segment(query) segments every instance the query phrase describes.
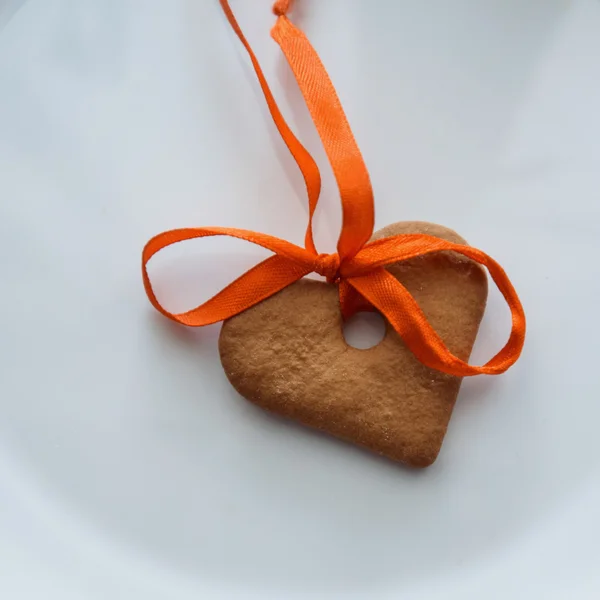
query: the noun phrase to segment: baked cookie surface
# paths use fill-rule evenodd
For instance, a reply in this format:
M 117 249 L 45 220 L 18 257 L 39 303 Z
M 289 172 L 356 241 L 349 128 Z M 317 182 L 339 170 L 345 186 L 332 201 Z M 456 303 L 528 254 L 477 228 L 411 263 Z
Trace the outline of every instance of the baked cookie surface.
M 440 450 L 462 379 L 433 370 L 420 363 L 388 323 L 384 339 L 372 348 L 364 350 L 351 347 L 345 342 L 337 288 L 321 281 L 303 279 L 224 323 L 220 334 L 219 349 L 224 370 L 231 383 L 242 396 L 265 409 L 344 439 L 411 466 L 424 467 L 433 463 Z M 445 251 L 388 266 L 388 270 L 408 289 L 451 352 L 463 360 L 468 360 L 484 311 L 487 295 L 487 277 L 482 268 L 471 260 L 455 253 Z M 373 239 L 408 233 L 425 233 L 457 243 L 466 243 L 458 234 L 442 226 L 420 222 L 401 222 L 386 227 L 375 234 Z

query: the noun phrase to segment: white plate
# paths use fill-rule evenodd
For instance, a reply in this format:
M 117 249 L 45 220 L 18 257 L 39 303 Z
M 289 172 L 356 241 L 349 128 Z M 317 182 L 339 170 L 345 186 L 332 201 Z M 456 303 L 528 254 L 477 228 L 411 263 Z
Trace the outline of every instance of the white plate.
M 503 377 L 466 380 L 439 461 L 425 472 L 410 471 L 339 442 L 270 417 L 235 395 L 219 367 L 216 326 L 199 332 L 171 326 L 149 308 L 140 280 L 140 250 L 149 236 L 170 227 L 217 224 L 259 229 L 300 243 L 306 217 L 301 179 L 269 120 L 254 77 L 215 0 L 0 0 L 0 533 L 0 597 L 10 599 L 247 599 L 315 598 L 416 599 L 597 598 L 599 594 L 600 474 L 599 285 L 600 225 L 600 4 L 591 0 L 506 0 L 409 2 L 353 0 L 297 0 L 296 20 L 307 31 L 332 75 L 369 166 L 377 198 L 377 225 L 416 218 L 448 224 L 503 264 L 520 293 L 529 318 L 529 337 L 522 360 Z M 205 241 L 166 254 L 152 265 L 160 295 L 171 308 L 188 307 L 215 291 L 259 258 L 251 246 L 225 241 Z M 317 236 L 323 251 L 332 249 L 340 217 L 334 186 L 305 109 L 268 31 L 273 21 L 268 1 L 235 0 L 234 8 L 258 53 L 284 111 L 327 173 Z M 508 329 L 507 313 L 497 296 L 491 298 L 474 359 L 486 359 L 502 344 Z

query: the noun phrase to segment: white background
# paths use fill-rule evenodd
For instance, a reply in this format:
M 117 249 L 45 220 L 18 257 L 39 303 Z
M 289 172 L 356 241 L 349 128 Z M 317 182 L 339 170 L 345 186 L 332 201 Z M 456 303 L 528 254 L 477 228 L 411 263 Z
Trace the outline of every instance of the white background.
M 0 0 L 0 596 L 9 600 L 325 598 L 418 599 L 597 598 L 600 591 L 600 382 L 599 378 L 600 134 L 600 3 L 590 0 L 298 0 L 294 18 L 307 32 L 331 73 L 370 170 L 376 195 L 378 228 L 393 221 L 419 219 L 447 224 L 502 263 L 519 291 L 529 319 L 528 341 L 521 361 L 503 377 L 465 380 L 439 461 L 427 471 L 413 472 L 339 442 L 270 417 L 235 395 L 221 370 L 217 351 L 218 325 L 198 332 L 172 326 L 150 309 L 140 282 L 140 251 L 147 238 L 172 226 L 219 225 L 257 229 L 301 243 L 306 217 L 302 181 L 270 121 L 254 77 L 215 0 Z M 332 250 L 339 221 L 338 202 L 324 156 L 293 82 L 268 32 L 273 21 L 268 0 L 236 0 L 232 3 L 292 126 L 323 166 L 325 185 L 316 236 L 323 252 Z M 152 270 L 160 296 L 172 310 L 194 306 L 256 261 L 260 254 L 248 245 L 210 240 L 168 252 L 154 262 Z M 473 359 L 484 361 L 504 342 L 509 326 L 506 308 L 492 295 Z

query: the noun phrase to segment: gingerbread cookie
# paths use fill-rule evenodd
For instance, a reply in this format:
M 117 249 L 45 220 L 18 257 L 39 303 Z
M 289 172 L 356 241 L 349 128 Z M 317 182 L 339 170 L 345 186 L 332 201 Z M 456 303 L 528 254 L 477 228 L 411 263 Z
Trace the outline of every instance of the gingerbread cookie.
M 231 383 L 242 396 L 268 410 L 365 447 L 395 460 L 419 467 L 429 466 L 438 456 L 462 379 L 430 369 L 419 362 L 388 323 L 385 339 L 372 349 L 360 350 L 349 346 L 344 340 L 337 288 L 324 282 L 303 279 L 224 323 L 219 343 L 222 364 Z M 388 269 L 410 292 L 451 351 L 464 361 L 469 357 L 485 307 L 487 292 L 487 278 L 481 267 L 469 259 L 452 252 L 441 252 L 390 265 Z M 374 239 L 409 233 L 424 233 L 456 243 L 466 243 L 455 232 L 442 226 L 417 222 L 403 222 L 386 227 L 375 234 Z

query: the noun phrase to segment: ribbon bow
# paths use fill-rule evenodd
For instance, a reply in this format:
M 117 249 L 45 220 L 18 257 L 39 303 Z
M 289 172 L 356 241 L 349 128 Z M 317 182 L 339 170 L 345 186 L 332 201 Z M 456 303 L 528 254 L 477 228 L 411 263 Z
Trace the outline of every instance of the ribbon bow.
M 312 272 L 316 272 L 338 287 L 342 317 L 347 318 L 359 310 L 378 310 L 390 323 L 419 361 L 431 368 L 456 376 L 502 373 L 515 363 L 521 353 L 525 336 L 525 315 L 515 289 L 500 265 L 481 250 L 422 234 L 404 234 L 369 242 L 374 226 L 373 194 L 367 170 L 334 88 L 317 54 L 303 33 L 290 22 L 286 15 L 290 0 L 278 0 L 273 8 L 278 20 L 270 33 L 282 50 L 294 74 L 324 146 L 338 185 L 343 212 L 343 223 L 335 254 L 318 254 L 313 240 L 312 223 L 320 192 L 321 182 L 318 167 L 310 155 L 290 130 L 276 104 L 263 73 L 226 0 L 220 0 L 225 15 L 248 53 L 274 121 L 283 139 L 303 174 L 308 196 L 309 215 L 304 248 L 270 235 L 239 229 L 212 227 L 176 229 L 159 234 L 146 243 L 142 257 L 142 270 L 145 289 L 151 304 L 169 319 L 188 326 L 203 326 L 228 319 L 273 295 Z M 486 267 L 511 310 L 512 326 L 508 341 L 496 355 L 483 366 L 470 365 L 451 353 L 406 288 L 385 269 L 387 265 L 441 251 L 454 251 Z M 222 235 L 242 239 L 270 250 L 275 254 L 255 266 L 206 302 L 187 312 L 176 314 L 167 311 L 156 298 L 147 271 L 147 263 L 157 252 L 170 245 L 191 239 Z

